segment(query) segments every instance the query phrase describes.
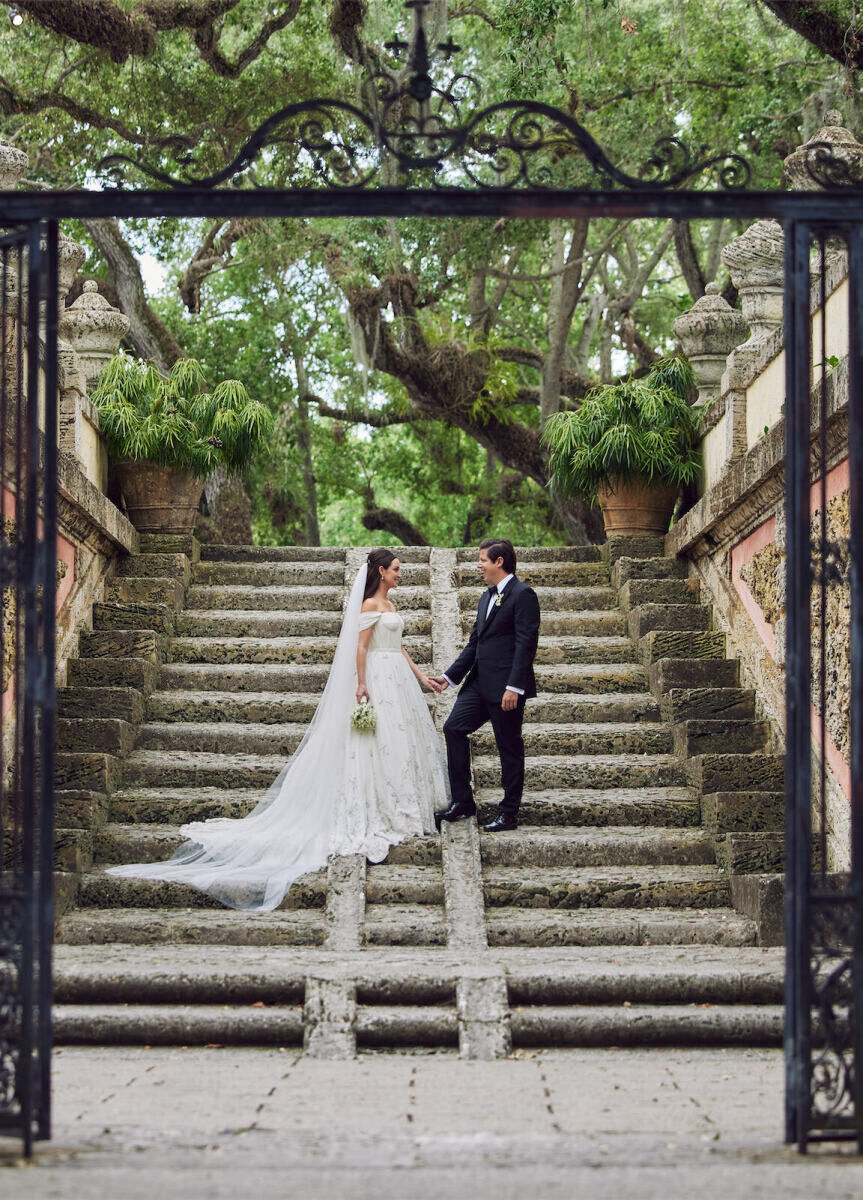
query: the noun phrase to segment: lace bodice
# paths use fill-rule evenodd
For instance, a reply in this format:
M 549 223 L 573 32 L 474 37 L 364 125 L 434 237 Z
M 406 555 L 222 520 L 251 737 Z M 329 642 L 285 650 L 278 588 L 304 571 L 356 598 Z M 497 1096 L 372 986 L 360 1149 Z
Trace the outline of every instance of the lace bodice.
M 382 651 L 399 652 L 401 648 L 402 635 L 404 627 L 404 619 L 397 613 L 368 611 L 360 613 L 359 624 L 360 632 L 374 626 L 374 630 L 369 646 L 369 651 Z

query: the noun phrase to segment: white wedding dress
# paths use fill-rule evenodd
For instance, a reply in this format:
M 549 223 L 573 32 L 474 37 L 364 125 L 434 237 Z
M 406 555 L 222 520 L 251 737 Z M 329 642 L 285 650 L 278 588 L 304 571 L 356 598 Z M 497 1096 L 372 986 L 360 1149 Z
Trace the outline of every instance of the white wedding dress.
M 433 810 L 450 805 L 445 756 L 422 693 L 401 650 L 404 621 L 397 612 L 361 612 L 366 566 L 360 567 L 346 607 L 342 629 L 325 690 L 304 739 L 258 806 L 245 819 L 216 819 L 183 825 L 180 832 L 189 839 L 168 862 L 110 867 L 109 874 L 190 884 L 233 908 L 272 910 L 279 905 L 292 882 L 305 873 L 321 868 L 332 855 L 362 854 L 375 863 L 384 859 L 390 847 L 408 837 L 434 832 Z M 356 650 L 360 629 L 375 627 L 367 652 L 366 684 L 378 720 L 374 733 L 354 731 L 349 724 L 356 693 Z

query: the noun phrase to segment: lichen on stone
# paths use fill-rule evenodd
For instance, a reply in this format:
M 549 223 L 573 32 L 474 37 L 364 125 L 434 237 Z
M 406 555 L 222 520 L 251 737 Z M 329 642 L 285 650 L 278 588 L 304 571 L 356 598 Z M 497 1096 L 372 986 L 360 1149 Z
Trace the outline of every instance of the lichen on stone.
M 760 550 L 741 568 L 740 575 L 769 623 L 774 624 L 784 611 L 784 597 L 777 585 L 783 556 L 774 541 Z

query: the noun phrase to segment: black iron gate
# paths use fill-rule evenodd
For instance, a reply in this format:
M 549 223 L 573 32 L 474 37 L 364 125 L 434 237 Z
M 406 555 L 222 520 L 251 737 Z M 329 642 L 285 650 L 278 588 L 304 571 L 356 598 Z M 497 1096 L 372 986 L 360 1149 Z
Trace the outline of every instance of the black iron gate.
M 52 936 L 54 673 L 57 471 L 57 222 L 38 220 L 8 228 L 0 238 L 0 619 L 0 919 L 0 1133 L 21 1137 L 29 1156 L 34 1139 L 50 1137 L 51 956 Z
M 863 593 L 863 221 L 825 222 L 802 220 L 786 224 L 785 293 L 786 403 L 787 676 L 786 691 L 786 1139 L 804 1151 L 810 1142 L 853 1138 L 863 1147 L 863 1045 L 861 1027 L 863 983 Z M 848 836 L 828 836 L 831 821 L 828 794 L 828 761 L 831 741 L 843 734 L 850 748 Z M 831 657 L 829 609 L 833 616 L 850 608 L 850 678 L 843 682 Z M 831 514 L 827 483 L 831 467 L 848 441 L 848 522 Z M 831 325 L 848 321 L 847 360 L 829 352 Z M 834 295 L 830 313 L 828 278 L 847 277 L 847 300 Z M 844 388 L 848 397 L 847 417 L 841 412 Z

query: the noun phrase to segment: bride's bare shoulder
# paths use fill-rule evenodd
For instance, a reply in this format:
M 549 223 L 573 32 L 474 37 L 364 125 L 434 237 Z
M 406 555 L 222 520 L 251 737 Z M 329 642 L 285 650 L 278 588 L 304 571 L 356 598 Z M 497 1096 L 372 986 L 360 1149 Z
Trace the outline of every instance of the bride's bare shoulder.
M 377 612 L 388 611 L 381 607 L 374 597 L 363 600 L 361 608 L 361 612 Z

